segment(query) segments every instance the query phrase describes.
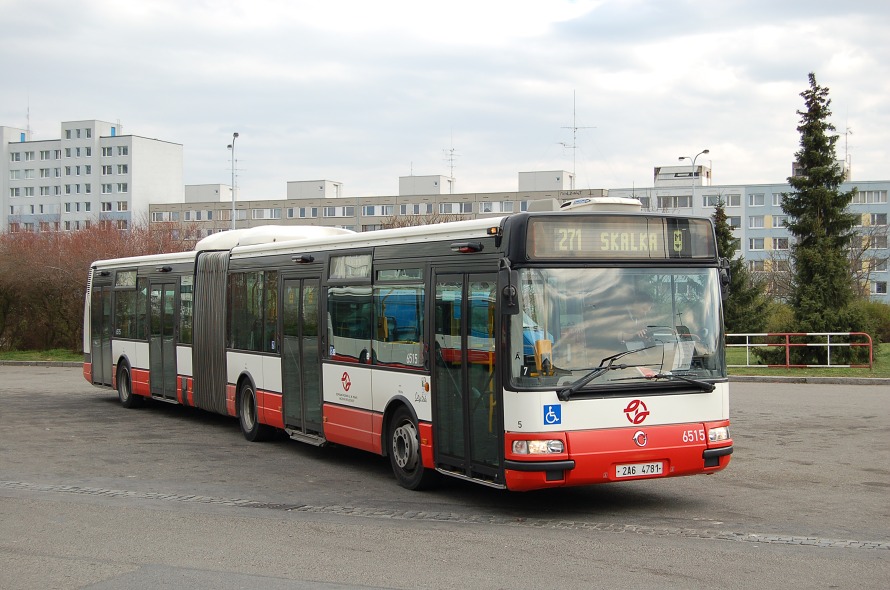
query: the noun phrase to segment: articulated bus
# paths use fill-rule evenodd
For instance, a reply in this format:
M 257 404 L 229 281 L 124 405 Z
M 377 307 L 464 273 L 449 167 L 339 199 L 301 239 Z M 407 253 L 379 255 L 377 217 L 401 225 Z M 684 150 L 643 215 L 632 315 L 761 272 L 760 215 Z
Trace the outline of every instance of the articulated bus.
M 640 211 L 638 200 L 602 198 L 502 217 L 360 233 L 332 228 L 271 226 L 211 234 L 189 252 L 98 261 L 90 269 L 84 328 L 84 376 L 89 383 L 114 389 L 127 409 L 149 399 L 180 404 L 237 418 L 245 438 L 257 442 L 279 431 L 312 445 L 341 444 L 388 457 L 398 483 L 411 490 L 426 487 L 443 474 L 502 489 L 523 490 L 711 473 L 725 469 L 732 453 L 722 318 L 723 292 L 728 282 L 727 264 L 718 258 L 713 225 L 709 219 Z

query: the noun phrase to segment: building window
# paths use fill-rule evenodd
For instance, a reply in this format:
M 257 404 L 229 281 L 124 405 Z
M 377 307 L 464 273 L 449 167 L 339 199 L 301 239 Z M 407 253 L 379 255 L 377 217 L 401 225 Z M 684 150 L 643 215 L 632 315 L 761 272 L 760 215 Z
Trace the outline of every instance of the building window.
M 87 194 L 91 194 L 91 184 L 89 183 L 85 183 L 84 186 L 84 193 Z
M 128 183 L 118 183 L 117 186 L 117 192 L 120 193 L 127 193 L 128 191 Z
M 127 201 L 118 201 L 117 204 L 117 211 L 122 212 L 127 211 L 128 209 L 128 205 Z
M 113 167 L 110 165 L 103 165 L 102 168 L 102 175 L 112 175 L 113 171 Z
M 83 210 L 86 212 L 90 212 L 91 210 L 91 202 L 84 202 L 83 205 L 84 205 Z
M 35 152 L 31 151 L 27 152 L 25 152 L 25 161 L 33 161 L 34 159 Z
M 749 216 L 749 229 L 759 229 L 764 228 L 764 216 Z
M 9 191 L 10 197 L 19 197 L 20 195 L 20 189 L 18 188 L 10 188 Z
M 252 209 L 252 219 L 281 219 L 281 208 L 265 208 L 263 209 Z
M 875 190 L 873 191 L 857 191 L 851 202 L 854 204 L 864 204 L 887 203 L 887 190 Z
M 27 197 L 33 197 L 34 195 L 34 187 L 25 187 L 24 190 L 24 196 Z
M 888 268 L 888 259 L 870 259 L 867 263 L 867 267 L 869 271 L 876 272 L 886 272 Z
M 112 192 L 112 184 L 102 184 L 101 187 L 101 193 L 104 194 L 111 194 Z
M 473 209 L 473 203 L 469 202 L 452 202 L 448 203 L 439 203 L 439 214 L 471 214 Z
M 87 128 L 83 131 L 85 131 L 85 137 L 89 139 L 90 137 L 91 139 L 91 128 Z
M 117 172 L 119 175 L 122 174 L 127 174 L 128 172 L 128 165 L 126 164 L 119 164 L 117 167 Z
M 772 237 L 773 250 L 788 250 L 789 246 L 789 238 L 785 237 L 780 238 Z
M 323 207 L 323 217 L 354 217 L 355 213 L 355 208 L 352 206 L 347 206 L 343 207 Z
M 870 225 L 875 226 L 886 226 L 888 217 L 887 213 L 871 213 L 870 216 Z
M 727 219 L 727 223 L 732 229 L 737 229 L 741 227 L 741 216 L 730 216 L 725 219 Z
M 109 157 L 113 155 L 113 148 L 111 147 L 102 147 L 102 150 L 101 155 L 104 157 Z
M 764 238 L 749 238 L 749 250 L 754 251 L 764 250 Z
M 765 203 L 764 194 L 760 193 L 749 194 L 749 206 L 755 207 L 756 206 L 764 206 Z
M 719 195 L 704 195 L 702 198 L 702 203 L 703 207 L 715 207 L 719 204 L 720 200 Z
M 772 218 L 772 228 L 784 228 L 789 216 L 782 215 L 774 215 Z
M 887 287 L 887 281 L 876 281 L 871 284 L 871 294 L 876 295 L 887 295 L 888 292 Z
M 128 154 L 128 146 L 118 146 L 118 156 L 127 156 Z
M 692 199 L 691 195 L 676 195 L 672 196 L 658 196 L 658 209 L 664 209 L 692 208 Z
M 40 153 L 40 159 L 41 161 L 45 161 L 50 159 L 50 150 L 41 150 Z

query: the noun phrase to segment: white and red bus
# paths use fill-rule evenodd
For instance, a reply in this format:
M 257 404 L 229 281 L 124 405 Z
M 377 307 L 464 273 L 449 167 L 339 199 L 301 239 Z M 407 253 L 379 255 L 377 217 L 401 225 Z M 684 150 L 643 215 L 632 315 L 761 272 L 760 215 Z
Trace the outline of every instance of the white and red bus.
M 725 469 L 732 455 L 721 305 L 727 270 L 718 258 L 711 220 L 640 211 L 637 201 L 608 199 L 557 210 L 525 212 L 505 217 L 361 233 L 314 227 L 237 230 L 209 236 L 190 252 L 98 261 L 91 266 L 85 309 L 84 376 L 91 384 L 115 388 L 125 408 L 152 398 L 236 417 L 247 440 L 258 441 L 279 429 L 309 444 L 339 443 L 389 457 L 398 484 L 410 489 L 425 487 L 439 473 L 499 488 L 522 490 L 709 473 Z

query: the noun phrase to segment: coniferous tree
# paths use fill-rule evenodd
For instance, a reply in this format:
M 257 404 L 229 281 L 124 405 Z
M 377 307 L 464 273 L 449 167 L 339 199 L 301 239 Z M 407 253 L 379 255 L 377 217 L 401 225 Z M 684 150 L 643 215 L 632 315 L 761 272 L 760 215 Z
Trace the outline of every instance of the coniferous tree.
M 746 266 L 743 258 L 734 258 L 738 247 L 725 213 L 725 205 L 722 201 L 717 204 L 713 217 L 719 256 L 729 260 L 731 278 L 728 297 L 724 303 L 724 322 L 727 333 L 750 333 L 763 331 L 766 321 L 769 302 L 765 295 L 762 283 L 754 279 Z
M 793 266 L 793 279 L 791 299 L 797 330 L 807 332 L 853 331 L 862 327 L 854 325 L 856 315 L 851 308 L 855 295 L 847 252 L 855 236 L 853 230 L 858 218 L 846 209 L 856 191 L 842 192 L 838 189 L 844 178 L 844 172 L 837 164 L 835 151 L 838 135 L 834 134 L 835 128 L 827 119 L 831 115 L 828 88 L 818 85 L 814 73 L 809 73 L 809 88 L 801 93 L 807 110 L 797 112 L 800 117 L 800 149 L 795 155 L 800 169 L 799 174 L 787 180 L 796 191 L 784 194 L 783 210 L 789 216 L 787 226 L 794 239 L 791 251 Z

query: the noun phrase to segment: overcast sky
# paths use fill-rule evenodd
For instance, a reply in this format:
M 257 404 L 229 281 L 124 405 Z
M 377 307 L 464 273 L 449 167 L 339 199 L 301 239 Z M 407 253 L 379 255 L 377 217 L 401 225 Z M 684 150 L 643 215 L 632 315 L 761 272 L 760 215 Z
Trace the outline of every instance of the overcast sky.
M 890 180 L 890 1 L 822 0 L 463 0 L 435 1 L 413 0 L 0 0 L 0 58 L 5 74 L 0 85 L 0 125 L 25 128 L 29 106 L 32 139 L 59 139 L 61 121 L 96 119 L 121 123 L 125 133 L 183 144 L 185 184 L 230 183 L 230 142 L 235 130 L 240 199 L 285 197 L 287 181 L 325 179 L 343 182 L 345 196 L 397 194 L 399 175 L 450 175 L 449 153 L 452 149 L 456 192 L 517 191 L 519 171 L 576 169 L 576 188 L 651 187 L 653 168 L 709 148 L 715 184 L 785 182 L 799 144 L 797 128 L 809 71 L 830 90 L 840 158 L 848 145 L 855 180 Z

